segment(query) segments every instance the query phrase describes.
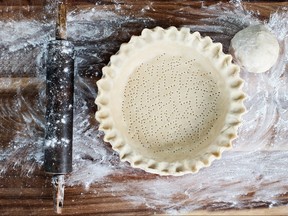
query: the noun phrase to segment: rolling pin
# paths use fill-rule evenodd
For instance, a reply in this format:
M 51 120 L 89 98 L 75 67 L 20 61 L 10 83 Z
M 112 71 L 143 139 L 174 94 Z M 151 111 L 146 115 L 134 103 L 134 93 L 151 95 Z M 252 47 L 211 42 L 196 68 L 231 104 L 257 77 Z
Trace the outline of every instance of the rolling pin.
M 62 211 L 64 200 L 64 175 L 72 171 L 72 152 L 73 130 L 73 106 L 74 84 L 74 48 L 72 43 L 67 40 L 66 29 L 67 23 L 66 19 L 67 15 L 67 2 L 63 0 L 64 1 L 58 1 L 58 11 L 56 25 L 55 40 L 49 42 L 48 47 L 46 73 L 46 124 L 44 150 L 44 168 L 45 172 L 52 175 L 53 196 L 54 204 L 54 208 L 57 213 L 61 213 Z

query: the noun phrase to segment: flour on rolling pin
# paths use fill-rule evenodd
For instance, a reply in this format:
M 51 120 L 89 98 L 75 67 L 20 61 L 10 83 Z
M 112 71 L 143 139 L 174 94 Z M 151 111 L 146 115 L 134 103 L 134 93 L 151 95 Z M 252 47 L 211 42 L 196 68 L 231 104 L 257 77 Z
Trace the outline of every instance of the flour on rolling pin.
M 201 171 L 196 175 L 188 175 L 181 177 L 154 177 L 149 180 L 128 181 L 124 183 L 115 182 L 106 189 L 116 194 L 118 190 L 126 192 L 122 198 L 144 204 L 150 208 L 161 208 L 167 212 L 186 212 L 194 209 L 207 207 L 204 203 L 214 203 L 212 209 L 239 208 L 266 205 L 273 206 L 281 203 L 280 195 L 288 190 L 284 188 L 288 183 L 287 169 L 288 157 L 287 136 L 288 132 L 287 99 L 288 95 L 287 58 L 287 49 L 288 15 L 287 10 L 283 9 L 272 15 L 265 26 L 276 36 L 280 45 L 280 55 L 276 64 L 270 71 L 262 74 L 253 74 L 242 71 L 241 75 L 246 81 L 244 91 L 249 95 L 245 103 L 248 112 L 244 117 L 244 122 L 232 151 L 225 153 L 220 161 L 216 161 L 210 168 Z M 80 77 L 75 77 L 75 111 L 74 128 L 73 173 L 67 180 L 67 185 L 83 184 L 88 190 L 91 183 L 100 182 L 104 185 L 110 174 L 132 174 L 139 175 L 143 173 L 119 162 L 118 157 L 111 148 L 102 142 L 102 135 L 97 129 L 96 123 L 92 121 L 94 117 L 90 102 L 96 95 L 94 86 Z M 139 32 L 145 27 L 154 26 L 155 20 L 126 17 L 103 11 L 88 10 L 70 14 L 68 18 L 68 37 L 73 41 L 77 40 L 76 51 L 76 74 L 82 70 L 91 71 L 100 71 L 102 62 L 108 62 L 107 57 L 120 47 L 121 42 L 111 41 L 103 42 L 113 35 L 129 31 L 129 25 L 135 25 Z M 27 101 L 20 90 L 15 102 L 10 104 L 1 98 L 0 114 L 9 113 L 10 118 L 17 116 L 24 107 L 27 111 L 21 115 L 22 122 L 17 123 L 17 130 L 9 148 L 4 149 L 0 157 L 6 162 L 0 164 L 0 170 L 4 173 L 6 168 L 22 163 L 22 173 L 30 175 L 34 167 L 41 165 L 43 159 L 42 146 L 43 140 L 44 88 L 40 88 L 36 103 Z M 203 7 L 203 11 L 214 17 L 200 20 L 202 25 L 184 25 L 194 31 L 199 31 L 205 35 L 211 36 L 215 42 L 221 42 L 224 46 L 224 50 L 228 50 L 230 41 L 238 31 L 248 26 L 261 23 L 254 14 L 246 11 L 241 7 L 241 0 L 235 4 L 230 4 L 229 8 L 221 4 Z M 36 21 L 27 21 L 20 25 L 33 26 L 25 32 L 20 28 L 15 28 L 17 32 L 12 38 L 0 41 L 0 45 L 7 48 L 6 52 L 0 54 L 0 71 L 20 71 L 21 60 L 13 65 L 7 63 L 7 56 L 17 59 L 25 49 L 33 50 L 35 58 L 30 57 L 31 63 L 26 67 L 32 68 L 37 66 L 36 73 L 38 79 L 44 80 L 40 62 L 43 50 L 41 44 L 46 43 L 51 33 L 52 24 L 48 22 L 40 28 Z M 0 38 L 4 38 L 9 30 L 1 27 L 12 25 L 17 27 L 18 22 L 10 22 L 6 23 L 2 21 L 1 26 Z M 32 165 L 27 165 L 22 158 L 16 156 L 21 154 L 37 162 Z M 249 203 L 240 199 L 251 193 L 254 194 Z M 128 40 L 131 34 L 123 34 L 123 40 Z M 144 17 L 146 10 L 153 6 L 149 5 L 142 12 Z M 78 39 L 82 40 L 81 44 Z

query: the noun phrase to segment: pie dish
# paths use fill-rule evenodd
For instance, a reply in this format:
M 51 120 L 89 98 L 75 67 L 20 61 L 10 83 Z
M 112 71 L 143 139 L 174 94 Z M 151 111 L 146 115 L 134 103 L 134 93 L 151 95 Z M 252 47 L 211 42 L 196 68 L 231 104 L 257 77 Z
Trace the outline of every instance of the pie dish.
M 122 44 L 118 53 L 112 56 L 108 65 L 103 68 L 103 77 L 97 82 L 98 94 L 96 101 L 97 107 L 96 118 L 99 123 L 99 129 L 105 132 L 104 141 L 111 143 L 113 149 L 117 151 L 122 161 L 128 161 L 132 167 L 140 168 L 148 172 L 164 175 L 181 175 L 189 173 L 196 173 L 200 168 L 209 166 L 214 159 L 220 158 L 223 151 L 230 148 L 235 137 L 245 109 L 243 102 L 245 95 L 242 90 L 243 81 L 239 76 L 239 67 L 231 62 L 232 57 L 223 53 L 221 44 L 212 42 L 211 38 L 207 37 L 202 38 L 198 31 L 191 34 L 188 28 L 178 29 L 174 27 L 166 29 L 158 27 L 152 29 L 144 29 L 140 36 L 133 36 L 128 43 Z

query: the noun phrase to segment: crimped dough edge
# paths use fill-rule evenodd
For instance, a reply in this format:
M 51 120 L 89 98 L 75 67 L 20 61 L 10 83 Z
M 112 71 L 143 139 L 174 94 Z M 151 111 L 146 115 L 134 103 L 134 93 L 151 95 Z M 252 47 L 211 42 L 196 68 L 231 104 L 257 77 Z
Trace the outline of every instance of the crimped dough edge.
M 109 142 L 114 150 L 118 152 L 120 157 L 121 161 L 128 161 L 132 167 L 142 169 L 148 172 L 163 175 L 171 175 L 178 176 L 190 173 L 197 173 L 201 168 L 210 166 L 215 159 L 220 159 L 224 150 L 232 148 L 232 142 L 237 136 L 237 130 L 241 123 L 241 117 L 246 110 L 243 102 L 245 98 L 244 92 L 242 91 L 243 81 L 239 76 L 240 68 L 236 65 L 232 63 L 232 56 L 222 52 L 222 43 L 213 43 L 210 37 L 202 37 L 198 31 L 191 34 L 189 28 L 182 28 L 178 30 L 175 26 L 167 29 L 157 27 L 153 29 L 144 29 L 140 36 L 132 36 L 129 42 L 122 44 L 119 51 L 111 57 L 109 64 L 102 69 L 103 75 L 101 79 L 97 82 L 98 94 L 95 102 L 98 108 L 95 117 L 99 123 L 99 130 L 104 131 L 104 141 Z M 113 108 L 109 107 L 109 96 L 117 68 L 124 62 L 120 59 L 127 58 L 140 48 L 151 42 L 164 39 L 166 40 L 177 41 L 187 45 L 196 47 L 197 51 L 206 57 L 213 60 L 215 68 L 226 78 L 229 85 L 231 104 L 230 108 L 227 114 L 224 126 L 216 140 L 206 149 L 206 153 L 197 159 L 193 158 L 189 159 L 184 159 L 171 163 L 163 161 L 161 162 L 148 158 L 134 152 L 129 145 L 124 140 L 120 132 L 115 128 L 111 113 Z

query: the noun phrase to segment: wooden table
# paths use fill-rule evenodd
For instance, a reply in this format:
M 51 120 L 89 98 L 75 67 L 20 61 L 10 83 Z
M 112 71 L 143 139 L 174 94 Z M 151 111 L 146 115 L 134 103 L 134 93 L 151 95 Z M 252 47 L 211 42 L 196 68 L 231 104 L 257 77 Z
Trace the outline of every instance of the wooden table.
M 105 61 L 93 63 L 92 67 L 79 64 L 78 72 L 84 81 L 95 86 L 94 82 L 100 78 L 102 66 L 108 63 L 110 55 L 116 52 L 122 42 L 126 42 L 132 34 L 139 34 L 144 27 L 153 27 L 159 25 L 165 27 L 172 25 L 177 26 L 199 24 L 204 17 L 209 17 L 209 14 L 202 12 L 201 5 L 213 5 L 217 1 L 209 1 L 205 2 L 188 0 L 180 1 L 175 4 L 171 1 L 162 1 L 158 0 L 148 1 L 139 1 L 125 0 L 113 1 L 105 0 L 101 1 L 77 0 L 72 0 L 69 7 L 70 11 L 77 11 L 94 8 L 98 10 L 112 11 L 122 16 L 128 16 L 141 17 L 140 11 L 153 1 L 153 10 L 148 8 L 144 17 L 152 19 L 143 24 L 135 22 L 123 27 L 125 31 L 116 37 L 109 38 L 112 47 L 100 57 Z M 121 183 L 146 179 L 152 179 L 156 176 L 141 172 L 136 173 L 130 172 L 112 174 L 103 182 L 94 183 L 87 192 L 82 186 L 65 187 L 65 204 L 63 215 L 94 215 L 98 214 L 109 215 L 145 215 L 155 213 L 163 213 L 162 208 L 152 209 L 143 204 L 123 199 L 125 191 L 120 191 L 109 192 L 108 188 L 115 183 Z M 21 166 L 9 167 L 7 172 L 0 179 L 0 215 L 53 215 L 51 177 L 44 174 L 41 166 L 37 167 L 33 173 L 21 172 Z M 1 107 L 12 102 L 20 89 L 25 98 L 29 98 L 34 103 L 38 102 L 32 99 L 39 96 L 39 89 L 43 88 L 43 79 L 40 79 L 34 62 L 28 63 L 21 73 L 17 73 L 8 65 L 0 74 Z M 44 20 L 50 20 L 54 17 L 53 13 L 47 13 L 47 8 L 43 7 L 50 1 L 40 0 L 28 0 L 16 1 L 1 0 L 0 5 L 0 20 L 7 21 L 12 19 L 16 22 L 33 19 Z M 288 209 L 288 199 L 287 193 L 282 197 L 281 206 L 268 209 L 269 204 L 261 203 L 257 204 L 248 202 L 254 194 L 247 195 L 243 210 L 227 208 L 213 208 L 213 203 L 207 203 L 206 207 L 190 213 L 193 215 L 288 215 Z M 9 143 L 15 135 L 22 120 L 15 115 L 10 116 L 9 112 L 5 117 L 2 112 L 0 134 L 0 146 L 4 149 L 9 148 Z M 259 18 L 263 20 L 268 18 L 270 14 L 276 11 L 279 7 L 288 6 L 286 1 L 251 1 L 242 3 L 246 9 L 259 11 Z M 37 46 L 32 48 L 33 52 L 24 53 L 19 58 L 31 59 Z M 90 113 L 92 118 L 96 108 L 93 104 L 92 98 Z M 29 107 L 22 107 L 20 112 L 26 112 Z M 75 41 L 76 45 L 81 46 L 85 42 Z M 178 8 L 184 8 L 181 14 L 177 13 Z M 115 10 L 117 5 L 121 5 L 121 10 Z M 9 85 L 4 85 L 7 80 L 11 81 Z M 255 206 L 257 209 L 247 209 Z M 88 43 L 93 44 L 94 40 Z M 15 155 L 16 158 L 22 155 Z

